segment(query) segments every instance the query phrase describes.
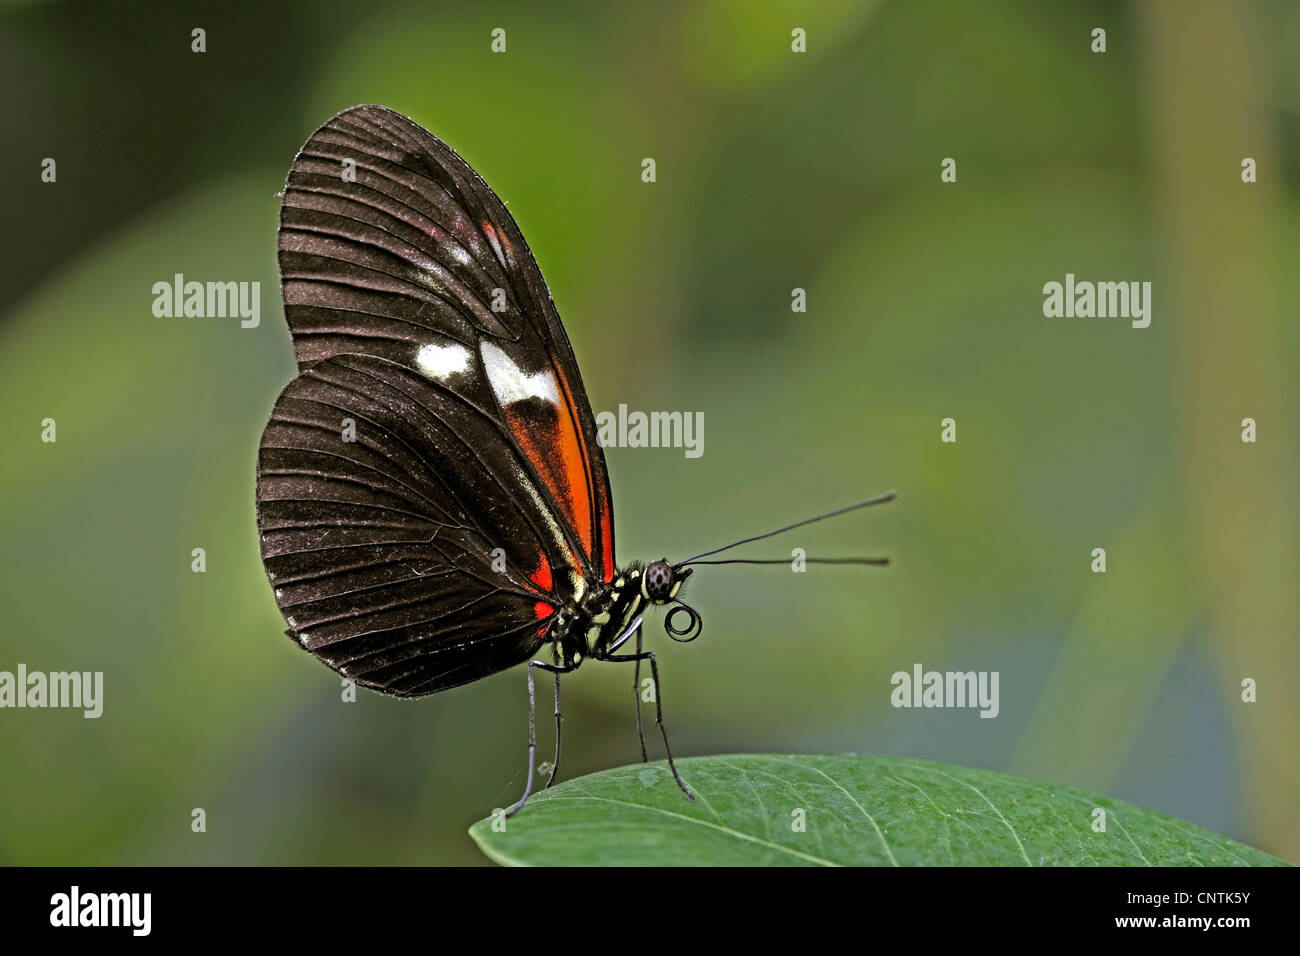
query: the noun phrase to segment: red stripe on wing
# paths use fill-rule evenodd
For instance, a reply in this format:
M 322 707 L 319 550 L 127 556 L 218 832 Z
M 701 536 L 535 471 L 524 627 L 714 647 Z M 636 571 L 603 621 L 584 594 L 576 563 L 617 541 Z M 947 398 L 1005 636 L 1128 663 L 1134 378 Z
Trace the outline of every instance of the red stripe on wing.
M 562 512 L 559 516 L 573 531 L 581 548 L 590 559 L 594 545 L 592 503 L 584 445 L 571 413 L 552 404 L 530 400 L 508 404 L 504 409 L 506 423 L 515 439 Z
M 534 611 L 536 618 L 540 621 L 546 621 L 554 612 L 554 608 L 550 603 L 539 601 L 534 606 Z M 545 637 L 549 628 L 549 624 L 542 627 L 538 628 L 537 633 L 540 637 Z
M 545 592 L 551 592 L 553 588 L 553 576 L 549 562 L 544 554 L 538 554 L 538 567 L 529 574 L 530 580 Z
M 600 481 L 595 482 L 595 494 L 591 493 L 590 477 L 595 473 L 583 430 L 575 425 L 578 417 L 576 404 L 569 384 L 562 368 L 556 367 L 556 376 L 562 390 L 569 414 L 569 423 L 581 462 L 582 470 L 582 485 L 587 494 L 586 500 L 575 504 L 575 508 L 586 515 L 586 534 L 582 541 L 588 557 L 599 565 L 603 582 L 608 583 L 613 580 L 614 572 L 612 517 L 606 486 Z M 592 531 L 592 518 L 599 523 L 601 534 L 601 554 L 596 555 Z

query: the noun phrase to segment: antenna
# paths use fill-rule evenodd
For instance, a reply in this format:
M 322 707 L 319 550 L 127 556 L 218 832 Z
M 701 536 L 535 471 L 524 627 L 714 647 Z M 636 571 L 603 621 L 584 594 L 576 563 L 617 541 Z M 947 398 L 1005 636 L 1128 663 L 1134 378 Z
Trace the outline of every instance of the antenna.
M 769 532 L 740 540 L 719 548 L 704 552 L 693 557 L 677 563 L 674 568 L 682 568 L 692 564 L 722 564 L 737 563 L 760 564 L 788 563 L 788 559 L 730 559 L 715 561 L 701 561 L 700 559 L 746 544 L 778 535 L 797 528 L 866 507 L 887 502 L 897 497 L 894 490 L 881 495 L 803 520 Z M 888 564 L 888 558 L 865 558 L 813 559 L 804 559 L 810 563 L 869 564 L 881 565 Z

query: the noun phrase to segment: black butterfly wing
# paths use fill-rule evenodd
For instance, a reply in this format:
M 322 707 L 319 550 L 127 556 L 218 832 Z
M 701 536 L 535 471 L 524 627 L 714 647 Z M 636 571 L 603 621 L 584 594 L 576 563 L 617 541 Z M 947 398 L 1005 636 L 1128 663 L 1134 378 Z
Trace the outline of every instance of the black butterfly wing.
M 528 659 L 541 646 L 556 603 L 549 581 L 532 563 L 550 531 L 534 503 L 537 491 L 499 426 L 456 392 L 408 368 L 375 356 L 339 355 L 307 367 L 280 395 L 260 444 L 257 481 L 258 520 L 263 561 L 293 639 L 328 665 L 362 685 L 401 696 L 419 696 L 471 681 Z
M 374 355 L 411 370 L 441 385 L 499 427 L 540 497 L 540 508 L 563 533 L 562 544 L 545 537 L 540 545 L 552 572 L 571 593 L 583 588 L 583 578 L 608 582 L 614 575 L 612 506 L 605 462 L 576 361 L 543 277 L 516 223 L 492 189 L 450 148 L 411 120 L 381 106 L 359 106 L 338 114 L 311 136 L 293 163 L 284 196 L 279 237 L 279 255 L 286 314 L 301 370 L 339 355 Z

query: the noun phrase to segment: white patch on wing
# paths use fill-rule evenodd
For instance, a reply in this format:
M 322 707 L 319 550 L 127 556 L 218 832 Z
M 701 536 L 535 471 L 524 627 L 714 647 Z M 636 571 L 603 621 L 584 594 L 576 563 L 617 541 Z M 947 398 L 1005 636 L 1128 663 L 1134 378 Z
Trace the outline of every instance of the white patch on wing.
M 481 353 L 489 382 L 496 397 L 503 408 L 515 402 L 531 398 L 540 398 L 556 406 L 560 404 L 558 384 L 551 369 L 547 368 L 532 374 L 525 372 L 501 349 L 489 341 L 481 343 Z
M 419 350 L 416 357 L 416 364 L 423 373 L 432 378 L 444 382 L 452 375 L 462 373 L 468 369 L 470 356 L 469 350 L 465 346 L 453 343 L 448 345 L 430 344 L 423 345 Z

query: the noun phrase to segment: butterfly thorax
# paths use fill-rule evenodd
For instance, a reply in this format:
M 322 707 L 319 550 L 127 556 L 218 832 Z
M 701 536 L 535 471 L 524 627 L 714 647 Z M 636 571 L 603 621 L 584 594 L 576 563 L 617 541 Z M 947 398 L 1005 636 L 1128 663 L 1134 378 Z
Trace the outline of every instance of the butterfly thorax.
M 591 588 L 557 613 L 549 634 L 557 664 L 567 667 L 576 666 L 585 658 L 600 658 L 610 652 L 611 647 L 635 620 L 638 613 L 649 603 L 642 591 L 643 568 L 640 563 L 634 562 L 613 576 L 611 582 Z

